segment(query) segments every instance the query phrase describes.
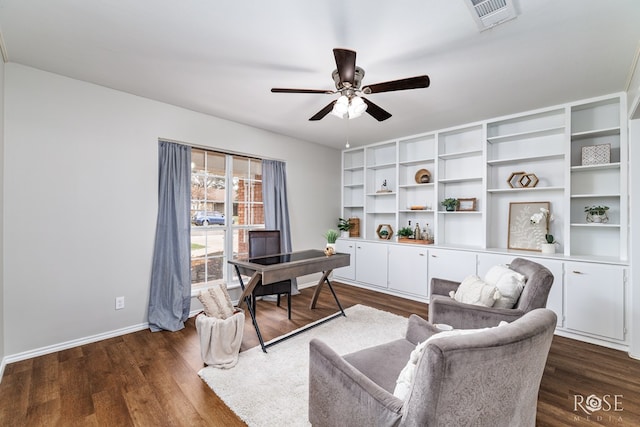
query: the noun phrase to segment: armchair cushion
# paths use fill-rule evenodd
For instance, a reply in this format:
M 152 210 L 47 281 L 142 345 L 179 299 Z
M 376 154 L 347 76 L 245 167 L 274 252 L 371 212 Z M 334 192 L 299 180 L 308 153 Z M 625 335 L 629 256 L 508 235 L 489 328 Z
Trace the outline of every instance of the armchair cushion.
M 404 400 L 410 391 L 411 386 L 414 378 L 417 365 L 427 344 L 433 340 L 438 338 L 442 338 L 452 336 L 467 335 L 492 328 L 481 328 L 479 329 L 456 329 L 439 332 L 431 336 L 424 341 L 418 344 L 410 354 L 409 360 L 398 376 L 393 394 L 400 399 Z M 497 327 L 499 327 L 508 324 L 507 322 L 502 321 Z
M 377 426 L 476 425 L 535 426 L 539 386 L 556 323 L 556 315 L 550 310 L 540 309 L 532 311 L 510 324 L 462 337 L 452 336 L 432 340 L 427 344 L 416 366 L 416 373 L 408 395 L 403 401 L 366 376 L 359 367 L 354 366 L 318 339 L 310 340 L 309 387 L 309 421 L 314 427 L 353 426 Z M 419 336 L 431 336 L 436 328 L 427 328 L 418 334 L 412 326 L 411 318 L 406 338 Z M 398 374 L 396 363 L 384 367 Z M 361 366 L 367 363 L 365 357 L 358 357 Z M 384 352 L 389 347 L 377 347 Z M 440 296 L 454 303 L 450 297 Z M 479 310 L 488 307 L 474 306 Z M 417 321 L 413 326 L 421 326 Z
M 545 307 L 550 290 L 553 283 L 553 275 L 547 268 L 540 264 L 523 258 L 514 258 L 509 264 L 509 268 L 520 274 L 526 278 L 526 283 L 515 305 L 510 309 L 498 306 L 488 307 L 463 303 L 456 301 L 448 296 L 448 291 L 457 287 L 454 281 L 432 278 L 428 320 L 434 324 L 443 323 L 461 329 L 468 329 L 495 326 L 502 320 L 510 322 L 535 309 Z
M 488 307 L 492 307 L 500 295 L 496 286 L 487 283 L 482 280 L 476 275 L 470 275 L 465 278 L 456 291 L 451 291 L 450 296 L 459 302 L 475 305 L 480 305 Z
M 509 268 L 505 265 L 496 265 L 487 272 L 484 278 L 485 282 L 491 285 L 495 285 L 500 293 L 500 297 L 495 302 L 493 307 L 502 308 L 513 308 L 520 297 L 525 285 L 525 276 Z
M 405 337 L 391 342 L 361 350 L 344 356 L 344 359 L 387 392 L 393 393 L 398 375 L 407 362 L 411 353 L 420 342 L 424 342 L 434 334 L 440 332 L 437 328 L 417 315 L 411 315 L 409 320 Z

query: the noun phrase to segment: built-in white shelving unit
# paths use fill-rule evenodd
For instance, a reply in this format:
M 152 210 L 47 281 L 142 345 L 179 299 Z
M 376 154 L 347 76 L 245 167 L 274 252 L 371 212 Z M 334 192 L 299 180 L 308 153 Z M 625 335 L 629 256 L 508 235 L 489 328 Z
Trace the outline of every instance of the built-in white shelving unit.
M 515 256 L 531 259 L 544 265 L 553 272 L 554 282 L 547 305 L 558 315 L 557 334 L 623 350 L 628 349 L 631 306 L 628 297 L 629 270 L 628 261 L 628 150 L 625 93 L 606 96 L 518 114 L 343 151 L 343 215 L 362 217 L 360 239 L 340 239 L 338 250 L 351 253 L 353 268 L 335 270 L 335 277 L 350 284 L 428 302 L 430 277 L 439 277 L 460 280 L 470 274 L 483 274 L 495 263 L 509 263 Z M 512 203 L 549 202 L 553 217 L 549 231 L 557 239 L 556 254 L 509 249 L 509 211 Z M 379 224 L 390 224 L 395 232 L 410 222 L 429 227 L 436 239 L 433 245 L 414 245 L 379 239 L 375 232 Z M 440 202 L 449 197 L 475 200 L 475 210 L 447 212 Z M 607 205 L 608 222 L 587 222 L 585 206 Z M 605 155 L 595 164 L 588 164 L 590 158 L 582 151 L 593 152 L 595 146 L 606 147 Z M 432 174 L 428 183 L 416 183 L 416 173 L 424 168 Z M 519 179 L 522 173 L 535 175 L 535 186 Z M 387 192 L 379 193 L 385 179 Z
M 553 216 L 549 231 L 557 240 L 557 252 L 566 257 L 592 257 L 610 261 L 625 261 L 628 256 L 626 231 L 628 222 L 627 203 L 627 150 L 624 93 L 602 97 L 513 115 L 415 136 L 350 149 L 343 151 L 343 216 L 361 218 L 361 239 L 377 240 L 376 229 L 381 224 L 390 224 L 395 231 L 407 225 L 429 227 L 435 237 L 435 245 L 445 247 L 507 249 L 509 236 L 509 207 L 512 202 L 549 202 Z M 596 145 L 610 145 L 610 163 L 582 165 L 582 148 Z M 476 200 L 476 211 L 446 212 L 440 202 L 449 197 Z M 609 206 L 607 223 L 587 223 L 584 208 L 591 205 Z M 524 186 L 508 181 L 511 174 L 520 172 L 534 174 L 538 181 L 535 186 Z M 427 169 L 431 175 L 428 183 L 416 183 L 416 172 Z

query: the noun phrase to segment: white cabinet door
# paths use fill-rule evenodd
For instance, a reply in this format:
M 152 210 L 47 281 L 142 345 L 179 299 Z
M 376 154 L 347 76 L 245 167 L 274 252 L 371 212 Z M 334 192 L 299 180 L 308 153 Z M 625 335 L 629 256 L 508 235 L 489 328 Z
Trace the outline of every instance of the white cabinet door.
M 569 329 L 618 340 L 624 340 L 624 267 L 589 263 L 567 262 L 565 282 L 566 290 L 566 327 Z
M 532 261 L 542 264 L 550 270 L 554 277 L 554 281 L 549 293 L 546 308 L 550 309 L 556 313 L 557 317 L 557 327 L 564 327 L 564 311 L 563 306 L 564 296 L 563 263 L 562 261 L 543 259 L 532 259 Z
M 343 278 L 349 280 L 355 280 L 355 271 L 356 259 L 355 242 L 350 240 L 346 240 L 338 239 L 336 242 L 336 252 L 341 253 L 346 253 L 350 255 L 350 265 L 345 267 L 338 268 L 333 271 L 334 278 Z
M 563 327 L 563 265 L 562 261 L 544 259 L 540 258 L 526 258 L 532 261 L 540 264 L 548 268 L 554 276 L 554 281 L 548 297 L 546 308 L 550 309 L 556 313 L 557 317 L 557 327 Z M 491 267 L 502 264 L 502 265 L 509 264 L 515 258 L 513 255 L 491 254 L 478 253 L 478 274 L 482 279 Z
M 427 248 L 399 244 L 397 245 L 389 245 L 388 250 L 388 285 L 389 289 L 405 293 L 416 295 L 423 297 L 428 297 L 428 267 Z
M 461 282 L 468 276 L 472 274 L 476 274 L 476 253 L 472 252 L 438 249 L 429 249 L 428 260 L 429 287 L 432 278 L 438 278 Z
M 355 243 L 356 249 L 356 280 L 365 284 L 375 286 L 387 288 L 387 244 L 360 241 Z

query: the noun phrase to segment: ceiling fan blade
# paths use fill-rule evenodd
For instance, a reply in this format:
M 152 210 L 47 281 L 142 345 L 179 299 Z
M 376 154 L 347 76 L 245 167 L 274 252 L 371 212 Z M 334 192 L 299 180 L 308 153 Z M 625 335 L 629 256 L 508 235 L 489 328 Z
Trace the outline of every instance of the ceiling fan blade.
M 430 81 L 429 77 L 426 75 L 420 76 L 385 82 L 369 85 L 363 88 L 362 92 L 366 94 L 413 89 L 429 87 Z
M 334 94 L 335 92 L 336 91 L 328 90 L 306 89 L 281 88 L 272 88 L 271 91 L 273 93 L 302 93 L 317 94 L 315 93 L 322 94 Z
M 355 70 L 356 64 L 356 52 L 351 50 L 345 49 L 341 49 L 337 48 L 333 50 L 337 68 L 341 83 L 349 83 L 352 87 L 354 83 Z
M 313 116 L 308 120 L 311 121 L 317 121 L 322 119 L 323 118 L 332 111 L 333 107 L 336 102 L 336 100 L 334 100 Z
M 393 116 L 388 112 L 372 102 L 363 97 L 360 98 L 367 104 L 367 108 L 366 112 L 379 121 L 383 121 Z

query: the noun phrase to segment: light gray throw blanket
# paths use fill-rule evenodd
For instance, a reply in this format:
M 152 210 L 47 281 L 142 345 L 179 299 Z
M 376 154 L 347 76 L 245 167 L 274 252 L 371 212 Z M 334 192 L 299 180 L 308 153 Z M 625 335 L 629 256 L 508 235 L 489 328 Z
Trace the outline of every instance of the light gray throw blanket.
M 243 335 L 245 315 L 243 311 L 239 311 L 225 319 L 220 319 L 215 317 L 211 317 L 201 314 L 196 317 L 196 327 L 200 341 L 201 355 L 203 360 L 207 365 L 218 368 L 226 369 L 234 367 L 237 363 Z

